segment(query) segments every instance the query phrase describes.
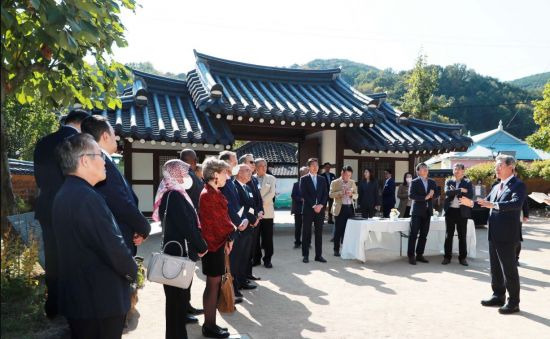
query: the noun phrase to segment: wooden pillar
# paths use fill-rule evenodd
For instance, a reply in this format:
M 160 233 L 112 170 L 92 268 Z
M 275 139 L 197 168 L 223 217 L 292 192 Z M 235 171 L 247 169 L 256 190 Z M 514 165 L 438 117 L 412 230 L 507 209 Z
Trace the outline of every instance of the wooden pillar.
M 336 168 L 335 170 L 337 175 L 337 177 L 340 172 L 343 166 L 344 160 L 344 153 L 345 145 L 344 134 L 344 130 L 340 129 L 336 129 L 336 162 L 335 164 Z
M 124 171 L 124 175 L 126 179 L 130 184 L 130 186 L 133 182 L 132 171 L 132 146 L 130 142 L 125 139 L 123 139 L 123 149 Z

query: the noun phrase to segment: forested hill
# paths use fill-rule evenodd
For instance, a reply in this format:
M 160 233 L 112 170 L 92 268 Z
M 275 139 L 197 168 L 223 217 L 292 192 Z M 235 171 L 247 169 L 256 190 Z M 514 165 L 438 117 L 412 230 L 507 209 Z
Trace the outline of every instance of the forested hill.
M 542 93 L 544 86 L 550 79 L 550 72 L 544 72 L 546 73 L 541 73 L 533 75 L 528 76 L 514 80 L 510 81 L 511 84 L 526 90 L 531 90 L 537 92 Z
M 531 101 L 540 98 L 542 93 L 521 88 L 512 82 L 502 82 L 494 78 L 481 75 L 461 64 L 457 64 L 444 67 L 434 65 L 428 66 L 437 68 L 439 76 L 439 88 L 435 94 L 445 96 L 453 101 L 449 107 L 442 110 L 438 113 L 465 125 L 467 129 L 474 135 L 497 127 L 499 120 L 502 120 L 506 130 L 516 136 L 522 139 L 534 132 L 536 127 L 532 117 L 533 113 Z M 292 65 L 291 68 L 321 69 L 342 67 L 342 76 L 345 80 L 363 93 L 387 92 L 389 102 L 399 108 L 407 89 L 405 80 L 410 71 L 404 71 L 396 72 L 391 69 L 381 70 L 371 66 L 342 59 L 317 59 L 303 65 Z

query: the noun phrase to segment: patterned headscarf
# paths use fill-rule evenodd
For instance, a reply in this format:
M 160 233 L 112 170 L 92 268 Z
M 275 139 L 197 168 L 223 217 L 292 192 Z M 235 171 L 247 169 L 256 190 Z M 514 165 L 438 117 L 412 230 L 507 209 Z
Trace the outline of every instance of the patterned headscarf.
M 152 219 L 156 221 L 160 221 L 159 213 L 159 209 L 163 196 L 166 192 L 174 190 L 178 192 L 193 206 L 192 200 L 187 193 L 184 187 L 184 182 L 192 179 L 189 175 L 189 165 L 186 163 L 178 159 L 173 159 L 166 162 L 163 166 L 163 177 L 155 197 Z

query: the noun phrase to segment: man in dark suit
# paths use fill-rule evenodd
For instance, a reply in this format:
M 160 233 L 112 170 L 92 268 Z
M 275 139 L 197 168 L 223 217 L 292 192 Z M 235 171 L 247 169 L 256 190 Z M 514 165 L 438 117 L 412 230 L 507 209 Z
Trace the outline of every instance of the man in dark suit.
M 315 260 L 326 264 L 326 260 L 322 256 L 322 228 L 324 220 L 324 214 L 328 197 L 328 192 L 325 179 L 317 174 L 319 166 L 317 158 L 311 158 L 306 162 L 310 172 L 300 178 L 300 190 L 304 202 L 302 212 L 303 223 L 302 246 L 303 263 L 309 263 L 309 250 L 311 239 L 312 223 L 314 227 L 315 241 Z
M 436 185 L 435 181 L 428 178 L 428 166 L 424 163 L 420 163 L 416 167 L 418 177 L 412 180 L 409 190 L 409 197 L 412 201 L 411 210 L 411 214 L 410 231 L 408 243 L 408 257 L 410 265 L 416 265 L 417 261 L 428 263 L 428 261 L 423 255 L 430 224 L 430 219 L 433 214 L 433 205 L 432 201 L 435 193 Z M 418 236 L 418 245 L 416 242 Z
M 236 225 L 239 232 L 235 235 L 234 246 L 241 232 L 245 231 L 250 224 L 249 220 L 247 218 L 247 214 L 243 212 L 240 200 L 237 189 L 233 180 L 229 174 L 227 174 L 228 177 L 224 186 L 220 190 L 227 200 L 228 202 L 228 213 L 230 218 L 234 225 Z M 222 151 L 219 156 L 219 160 L 227 161 L 231 169 L 231 174 L 237 174 L 238 172 L 236 153 L 231 151 Z M 242 302 L 242 295 L 237 288 L 234 292 L 236 297 L 235 303 L 239 303 Z M 231 264 L 231 268 L 233 271 L 233 264 Z
M 150 224 L 138 208 L 138 199 L 134 192 L 124 177 L 117 168 L 111 157 L 117 150 L 117 144 L 115 134 L 113 129 L 106 118 L 100 115 L 93 115 L 83 120 L 81 128 L 83 133 L 87 133 L 91 135 L 100 147 L 105 156 L 106 179 L 95 186 L 95 190 L 102 195 L 114 216 L 131 254 L 135 256 L 137 252 L 137 248 L 149 234 L 151 229 Z
M 500 155 L 496 157 L 495 170 L 497 177 L 502 181 L 493 187 L 490 194 L 484 199 L 479 198 L 475 203 L 482 207 L 491 209 L 488 222 L 489 228 L 488 233 L 491 274 L 492 297 L 480 303 L 484 306 L 501 306 L 498 311 L 502 314 L 507 314 L 519 312 L 520 292 L 520 287 L 516 256 L 516 250 L 520 237 L 520 217 L 523 205 L 526 198 L 526 187 L 524 183 L 512 174 L 516 165 L 514 157 L 507 155 Z M 462 197 L 460 203 L 467 206 L 474 207 L 474 202 L 470 199 Z M 508 300 L 505 305 L 506 292 L 508 292 Z
M 473 186 L 469 179 L 464 177 L 464 165 L 461 163 L 456 163 L 453 168 L 454 178 L 448 179 L 445 183 L 445 197 L 444 204 L 446 228 L 446 234 L 444 247 L 445 253 L 442 264 L 446 265 L 450 263 L 452 256 L 452 251 L 455 228 L 458 234 L 459 246 L 459 263 L 465 266 L 469 266 L 466 260 L 467 252 L 467 245 L 466 241 L 467 229 L 467 222 L 471 215 L 471 208 L 460 204 L 458 200 L 464 196 L 470 199 L 473 197 Z
M 323 164 L 323 173 L 319 175 L 323 176 L 327 184 L 327 192 L 330 191 L 330 186 L 332 182 L 332 181 L 336 180 L 336 176 L 331 171 L 331 165 L 328 161 Z M 328 200 L 328 224 L 334 224 L 334 220 L 332 212 L 332 207 L 334 199 L 333 199 L 329 197 Z
M 250 257 L 252 250 L 253 227 L 257 227 L 259 220 L 252 191 L 247 184 L 251 180 L 252 172 L 250 167 L 245 164 L 238 165 L 239 171 L 234 181 L 235 186 L 237 190 L 242 210 L 242 214 L 246 216 L 252 227 L 247 227 L 244 231 L 240 231 L 235 239 L 230 256 L 234 287 L 236 290 L 241 289 L 253 289 L 257 287 L 249 282 L 247 278 L 248 265 L 250 264 Z
M 45 279 L 47 290 L 47 298 L 45 304 L 45 313 L 49 318 L 53 318 L 58 314 L 57 299 L 57 247 L 52 225 L 52 209 L 54 197 L 63 183 L 64 177 L 56 157 L 56 148 L 68 137 L 80 133 L 81 122 L 90 115 L 84 110 L 77 109 L 70 112 L 64 119 L 64 123 L 59 130 L 40 139 L 37 143 L 34 153 L 34 173 L 36 182 L 39 189 L 39 195 L 37 199 L 35 210 L 35 217 L 39 222 L 41 226 L 44 245 L 45 263 Z
M 386 179 L 384 183 L 382 195 L 382 199 L 383 215 L 384 218 L 388 218 L 390 213 L 391 209 L 395 207 L 396 202 L 395 191 L 395 180 L 393 179 L 391 170 L 387 169 L 388 170 L 384 170 L 385 177 Z
M 113 215 L 101 195 L 92 187 L 106 178 L 104 154 L 89 134 L 79 134 L 68 138 L 59 148 L 60 167 L 67 177 L 56 196 L 53 203 L 52 222 L 58 248 L 59 279 L 58 302 L 60 313 L 67 318 L 73 338 L 118 338 L 122 336 L 125 316 L 130 307 L 130 283 L 137 279 L 137 266 L 126 244 Z
M 180 154 L 180 159 L 186 163 L 190 166 L 189 173 L 190 177 L 192 178 L 193 184 L 190 188 L 186 190 L 191 199 L 196 210 L 198 211 L 199 207 L 199 201 L 200 195 L 204 187 L 204 182 L 197 176 L 195 172 L 197 167 L 197 156 L 194 150 L 190 149 L 184 149 Z
M 300 192 L 299 186 L 300 182 L 299 179 L 308 173 L 308 168 L 304 166 L 300 168 L 300 175 L 297 182 L 296 181 L 293 185 L 291 196 L 292 200 L 291 212 L 294 216 L 295 224 L 295 238 L 294 247 L 295 249 L 300 248 L 302 243 L 301 239 L 302 231 L 302 217 L 303 203 L 303 199 Z

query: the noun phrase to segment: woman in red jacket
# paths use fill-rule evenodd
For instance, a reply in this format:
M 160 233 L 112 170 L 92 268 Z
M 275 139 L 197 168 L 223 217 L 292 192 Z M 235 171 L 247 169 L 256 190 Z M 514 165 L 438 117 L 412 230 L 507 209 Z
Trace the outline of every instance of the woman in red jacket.
M 231 237 L 236 227 L 232 223 L 228 214 L 227 200 L 218 188 L 224 187 L 227 177 L 226 172 L 230 168 L 226 162 L 213 158 L 207 158 L 203 164 L 203 172 L 204 180 L 207 184 L 201 193 L 199 201 L 199 217 L 201 225 L 202 235 L 208 246 L 208 253 L 202 259 L 202 271 L 207 277 L 205 290 L 203 296 L 203 303 L 205 320 L 201 331 L 205 337 L 218 338 L 226 338 L 230 335 L 227 330 L 216 325 L 216 309 L 220 287 L 221 277 L 225 272 L 225 256 L 231 252 L 233 242 Z

